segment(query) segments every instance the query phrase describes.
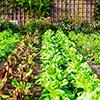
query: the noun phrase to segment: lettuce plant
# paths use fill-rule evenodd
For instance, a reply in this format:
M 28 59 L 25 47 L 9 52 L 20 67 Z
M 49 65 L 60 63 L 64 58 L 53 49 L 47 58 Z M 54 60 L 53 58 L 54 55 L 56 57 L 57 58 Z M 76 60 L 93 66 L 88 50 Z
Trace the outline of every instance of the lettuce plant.
M 76 43 L 77 47 L 78 50 L 84 55 L 88 58 L 91 58 L 89 59 L 93 62 L 94 60 L 94 64 L 99 64 L 100 62 L 100 48 L 99 43 L 100 45 L 99 41 L 100 37 L 99 33 L 94 33 L 89 35 L 85 35 L 87 34 L 80 32 L 82 33 L 77 34 L 73 31 L 71 32 L 69 32 L 69 39 L 72 41 Z
M 0 32 L 0 62 L 2 60 L 6 60 L 7 59 L 7 55 L 12 51 L 15 45 L 19 42 L 20 42 L 20 35 L 16 34 L 12 34 L 12 32 L 9 28 L 9 30 L 6 30 L 2 32 Z
M 96 75 L 94 74 L 93 73 L 91 69 L 85 61 L 85 60 L 81 54 L 79 54 L 75 48 L 75 44 L 69 40 L 68 41 L 68 37 L 62 32 L 64 31 L 58 30 L 55 35 L 54 32 L 50 30 L 46 31 L 42 38 L 42 48 L 40 56 L 41 58 L 42 63 L 41 68 L 43 71 L 43 73 L 39 75 L 39 79 L 36 82 L 44 88 L 42 94 L 42 95 L 40 98 L 40 100 L 56 100 L 54 99 L 61 100 L 78 100 L 84 97 L 87 100 L 88 100 L 88 96 L 89 96 L 91 92 L 91 100 L 96 100 L 99 96 L 97 92 L 93 90 L 95 90 L 95 88 L 98 92 L 97 87 L 99 87 L 100 82 Z M 95 96 L 92 94 L 95 93 Z M 88 93 L 87 95 L 85 94 Z M 93 91 L 95 92 L 92 92 Z

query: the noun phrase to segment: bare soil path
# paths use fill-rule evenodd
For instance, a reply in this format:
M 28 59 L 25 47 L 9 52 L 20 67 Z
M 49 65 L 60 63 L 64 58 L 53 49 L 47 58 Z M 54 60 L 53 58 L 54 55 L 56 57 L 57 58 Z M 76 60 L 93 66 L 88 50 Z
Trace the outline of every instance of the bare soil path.
M 5 65 L 6 61 L 0 61 L 0 70 L 1 70 L 5 67 L 4 63 Z
M 95 65 L 92 63 L 91 62 L 89 59 L 86 59 L 86 63 L 87 61 L 90 67 L 91 67 L 95 75 L 96 74 L 97 75 L 100 80 L 100 71 L 99 67 L 100 65 Z

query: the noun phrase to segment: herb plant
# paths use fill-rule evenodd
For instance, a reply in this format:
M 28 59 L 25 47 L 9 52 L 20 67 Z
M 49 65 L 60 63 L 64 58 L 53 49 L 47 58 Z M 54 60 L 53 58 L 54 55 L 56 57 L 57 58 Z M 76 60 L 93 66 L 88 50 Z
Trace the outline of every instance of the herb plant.
M 77 34 L 73 31 L 71 32 L 69 32 L 69 39 L 74 42 L 76 43 L 77 47 L 78 50 L 84 55 L 88 58 L 90 58 L 91 61 L 95 63 L 93 64 L 100 64 L 100 46 L 98 45 L 100 45 L 99 41 L 100 37 L 99 33 L 94 33 L 89 35 L 85 35 L 87 34 L 80 32 L 82 33 Z

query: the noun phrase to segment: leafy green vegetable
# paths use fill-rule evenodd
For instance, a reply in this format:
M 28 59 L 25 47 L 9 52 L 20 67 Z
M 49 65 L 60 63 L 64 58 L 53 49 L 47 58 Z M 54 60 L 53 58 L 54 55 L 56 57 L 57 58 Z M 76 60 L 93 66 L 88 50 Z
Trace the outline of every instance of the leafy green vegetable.
M 11 30 L 9 29 L 10 30 L 6 30 L 2 32 L 0 32 L 0 62 L 2 60 L 6 60 L 7 59 L 7 55 L 11 52 L 17 43 L 20 42 L 20 35 L 16 34 L 13 35 Z
M 19 84 L 15 78 L 12 82 L 12 86 L 16 87 L 16 89 Z
M 95 97 L 98 99 L 99 96 L 97 92 L 96 91 L 94 96 L 93 93 L 94 93 L 93 91 L 98 87 L 99 87 L 100 80 L 97 77 L 92 71 L 88 64 L 85 61 L 83 57 L 75 48 L 75 44 L 69 40 L 68 41 L 68 37 L 59 29 L 55 35 L 53 31 L 49 30 L 45 32 L 42 38 L 42 48 L 40 56 L 41 58 L 42 63 L 41 68 L 43 71 L 43 73 L 38 76 L 40 78 L 35 82 L 37 83 L 43 87 L 44 89 L 41 96 L 40 100 L 80 100 L 78 99 L 83 100 L 83 98 L 85 98 L 84 100 L 96 100 Z M 98 91 L 100 91 L 99 89 Z
M 100 38 L 100 34 L 98 33 L 94 33 L 89 35 L 85 35 L 87 34 L 80 32 L 82 33 L 77 34 L 73 31 L 72 31 L 70 32 L 69 33 L 69 39 L 74 42 L 75 42 L 76 46 L 77 44 L 77 48 L 84 56 L 85 54 L 86 58 L 91 58 L 89 59 L 93 62 L 94 60 L 94 64 L 99 64 L 100 62 L 100 41 L 99 43 Z

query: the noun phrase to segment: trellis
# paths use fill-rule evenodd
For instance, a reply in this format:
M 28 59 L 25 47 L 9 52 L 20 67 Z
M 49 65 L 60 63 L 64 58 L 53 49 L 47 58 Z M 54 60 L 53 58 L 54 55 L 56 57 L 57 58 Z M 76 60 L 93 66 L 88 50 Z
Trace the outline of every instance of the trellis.
M 25 22 L 27 18 L 27 16 L 23 8 L 19 7 L 17 7 L 14 11 L 10 11 L 10 9 L 9 8 L 5 8 L 8 9 L 6 10 L 10 12 L 10 21 L 15 23 L 18 22 L 19 22 L 23 25 L 25 25 Z M 2 8 L 4 7 L 0 7 L 0 11 Z M 3 14 L 0 15 L 3 16 Z
M 94 20 L 90 17 L 93 15 L 93 11 L 95 7 L 95 2 L 96 2 L 100 3 L 100 0 L 51 0 L 57 4 L 54 4 L 54 6 L 51 11 L 51 15 L 50 13 L 52 20 L 52 22 L 57 21 L 59 18 L 61 20 L 63 18 L 68 18 L 69 19 L 71 15 L 73 19 L 74 17 L 75 19 L 75 15 L 81 16 L 82 14 L 82 19 L 83 19 L 90 22 Z
M 25 25 L 25 23 L 27 16 L 25 13 L 24 9 L 23 9 L 19 7 L 15 10 L 10 12 L 11 13 L 10 18 L 10 20 L 16 20 L 22 24 L 23 25 Z
M 90 22 L 90 21 L 94 21 L 91 19 L 92 14 L 93 16 L 93 11 L 95 7 L 95 2 L 96 2 L 100 3 L 100 0 L 53 0 L 51 1 L 55 2 L 54 7 L 51 8 L 50 16 L 52 20 L 52 22 L 56 22 L 59 18 L 60 20 L 64 18 L 68 18 L 69 19 L 71 15 L 73 19 L 74 17 L 75 19 L 75 15 L 78 14 L 78 16 L 81 16 L 82 14 L 82 19 L 83 19 Z M 27 16 L 25 13 L 24 9 L 22 10 L 20 9 L 23 9 L 19 7 L 15 10 L 10 12 L 11 13 L 10 20 L 15 20 L 19 21 L 22 25 L 25 25 L 25 23 Z M 3 8 L 1 7 L 0 7 L 1 10 Z M 9 11 L 9 8 L 6 9 Z

